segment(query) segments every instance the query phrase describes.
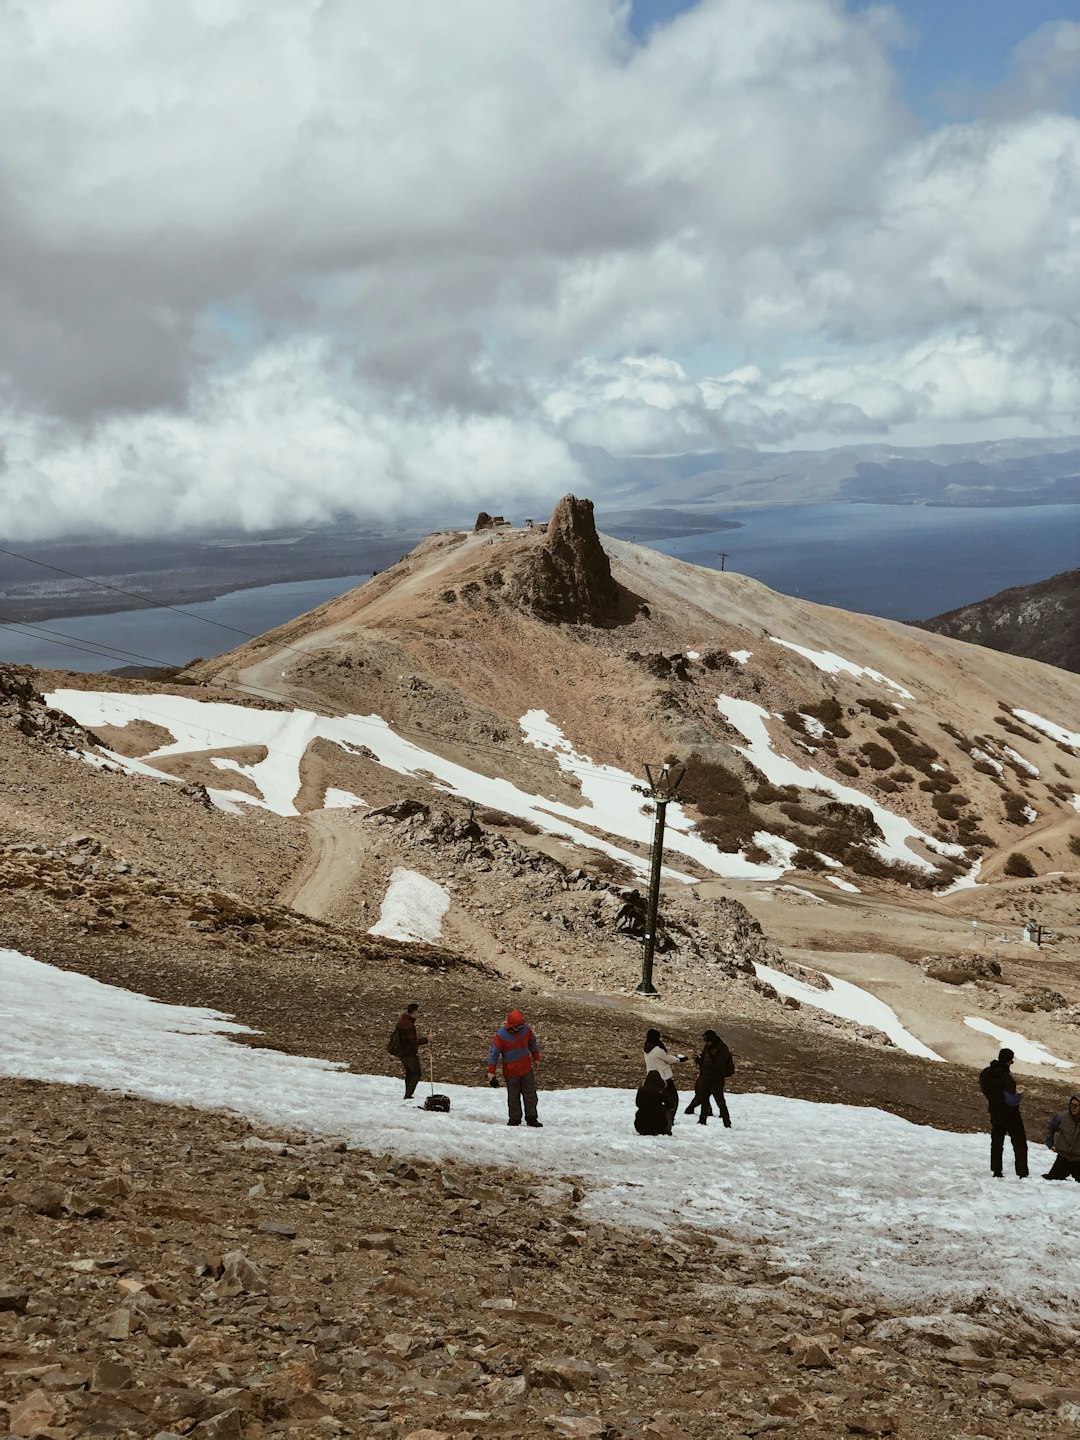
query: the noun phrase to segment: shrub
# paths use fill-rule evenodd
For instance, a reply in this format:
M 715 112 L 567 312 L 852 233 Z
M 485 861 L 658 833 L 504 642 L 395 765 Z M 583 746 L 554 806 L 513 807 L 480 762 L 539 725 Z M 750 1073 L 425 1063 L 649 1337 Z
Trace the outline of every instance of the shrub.
M 858 696 L 857 703 L 878 721 L 885 721 L 892 719 L 897 713 L 894 707 L 876 698 Z
M 913 769 L 928 773 L 932 764 L 937 761 L 938 752 L 917 737 L 906 722 L 901 721 L 896 726 L 881 726 L 878 732 L 880 738 L 890 744 L 903 764 Z
M 1005 818 L 1008 823 L 1019 826 L 1026 826 L 1029 822 L 1026 814 L 1027 802 L 1023 796 L 1019 795 L 1014 792 L 1006 791 L 1004 796 L 1005 806 Z
M 855 777 L 859 775 L 859 767 L 847 759 L 838 759 L 835 763 L 837 769 L 840 773 L 850 777 Z
M 1000 779 L 1000 773 L 996 767 L 989 762 L 984 760 L 978 760 L 974 762 L 973 767 L 976 772 L 989 776 L 996 780 Z
M 1070 835 L 1068 844 L 1069 850 L 1073 855 L 1080 856 L 1080 833 Z
M 754 803 L 764 805 L 777 803 L 787 800 L 795 800 L 798 796 L 797 787 L 791 786 L 778 787 L 764 780 L 751 792 L 751 798 Z
M 849 738 L 850 732 L 842 722 L 843 710 L 838 700 L 830 696 L 815 704 L 807 704 L 802 707 L 803 713 L 819 720 L 835 737 L 843 739 Z
M 1004 866 L 1004 874 L 1011 877 L 1022 878 L 1032 878 L 1036 872 L 1029 858 L 1021 852 L 1012 852 L 1008 857 Z
M 821 825 L 822 821 L 821 814 L 798 802 L 786 802 L 780 807 L 783 814 L 796 824 L 813 829 Z
M 900 784 L 909 785 L 913 783 L 915 778 L 911 772 L 904 769 L 894 772 L 893 779 Z
M 874 788 L 881 792 L 890 794 L 897 791 L 901 788 L 896 781 L 888 776 L 880 776 L 873 781 Z
M 796 851 L 792 859 L 792 863 L 797 869 L 814 872 L 819 872 L 827 868 L 826 864 L 815 851 L 802 848 Z
M 860 752 L 865 756 L 872 767 L 877 770 L 885 770 L 891 767 L 895 762 L 896 758 L 889 749 L 873 741 L 869 741 L 860 746 Z
M 932 805 L 937 814 L 943 819 L 949 821 L 955 821 L 959 819 L 960 809 L 969 803 L 966 797 L 958 793 L 947 793 L 945 794 L 935 794 L 932 800 Z

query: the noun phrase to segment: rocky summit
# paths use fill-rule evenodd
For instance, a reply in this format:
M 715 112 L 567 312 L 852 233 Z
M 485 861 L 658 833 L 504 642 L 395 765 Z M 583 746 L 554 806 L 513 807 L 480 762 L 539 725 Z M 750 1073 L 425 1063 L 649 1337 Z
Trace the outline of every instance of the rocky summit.
M 0 1003 L 7 1022 L 0 1077 L 0 1414 L 12 1436 L 246 1440 L 315 1435 L 430 1440 L 889 1436 L 934 1440 L 1080 1434 L 1073 1184 L 1044 1184 L 1043 1126 L 1066 1106 L 1079 1068 L 1080 677 L 912 627 L 819 607 L 598 534 L 589 500 L 565 496 L 546 524 L 508 525 L 494 495 L 473 530 L 440 531 L 364 585 L 246 644 L 161 680 L 0 667 Z M 684 1114 L 695 1065 L 675 1062 L 681 1105 L 672 1136 L 637 1135 L 633 1116 L 649 1026 L 690 1057 L 714 1027 L 732 1048 L 731 1129 Z M 992 1179 L 978 1070 L 1008 1042 L 1031 1141 L 1031 1179 Z M 486 1084 L 491 1034 L 514 1007 L 537 1029 L 542 1129 L 507 1129 L 506 1099 Z M 656 809 L 644 767 L 685 775 L 667 809 L 652 998 L 639 993 Z M 414 999 L 425 1035 L 423 1093 L 446 1090 L 450 1113 L 405 1107 L 388 1032 Z

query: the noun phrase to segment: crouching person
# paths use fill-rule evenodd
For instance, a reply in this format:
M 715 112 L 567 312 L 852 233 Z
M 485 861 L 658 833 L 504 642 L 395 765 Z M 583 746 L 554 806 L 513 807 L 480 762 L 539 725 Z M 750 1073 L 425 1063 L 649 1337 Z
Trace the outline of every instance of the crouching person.
M 1067 1111 L 1063 1114 L 1053 1116 L 1048 1126 L 1047 1145 L 1055 1151 L 1055 1158 L 1050 1170 L 1042 1177 L 1051 1180 L 1063 1180 L 1071 1177 L 1080 1183 L 1080 1096 L 1074 1094 L 1070 1099 Z
M 489 1054 L 488 1065 L 489 1085 L 498 1087 L 497 1069 L 501 1061 L 507 1091 L 508 1113 L 508 1125 L 516 1126 L 521 1124 L 523 1102 L 526 1122 L 530 1128 L 543 1128 L 537 1113 L 537 1092 L 534 1065 L 541 1058 L 536 1035 L 519 1010 L 512 1010 L 508 1015 L 505 1023 L 495 1034 Z
M 648 1072 L 636 1093 L 635 1129 L 638 1134 L 651 1136 L 672 1134 L 672 1117 L 666 1094 L 665 1082 L 657 1071 L 653 1070 Z

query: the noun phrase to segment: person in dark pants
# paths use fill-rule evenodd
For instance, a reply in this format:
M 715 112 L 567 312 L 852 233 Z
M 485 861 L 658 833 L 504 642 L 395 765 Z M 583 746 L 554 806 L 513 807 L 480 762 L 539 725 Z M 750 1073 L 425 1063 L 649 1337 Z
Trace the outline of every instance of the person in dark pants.
M 494 1088 L 498 1087 L 497 1069 L 501 1060 L 507 1092 L 508 1112 L 508 1125 L 516 1126 L 521 1124 L 523 1101 L 527 1126 L 534 1128 L 543 1128 L 537 1113 L 537 1092 L 534 1064 L 541 1059 L 537 1039 L 521 1012 L 515 1009 L 508 1014 L 506 1022 L 495 1034 L 489 1054 L 488 1065 L 489 1084 Z
M 419 1047 L 428 1044 L 428 1037 L 417 1035 L 416 1018 L 420 1008 L 418 1002 L 411 1002 L 398 1020 L 397 1031 L 398 1057 L 403 1065 L 405 1085 L 404 1099 L 411 1099 L 421 1078 L 421 1066 L 419 1058 Z
M 1016 1085 L 1010 1069 L 1015 1054 L 1011 1049 L 1003 1048 L 996 1059 L 980 1073 L 979 1086 L 988 1103 L 991 1132 L 991 1173 L 996 1178 L 1003 1178 L 1003 1151 L 1005 1136 L 1009 1137 L 1012 1145 L 1016 1175 L 1019 1179 L 1028 1177 L 1028 1156 L 1026 1131 L 1020 1111 L 1022 1093 Z
M 647 1079 L 650 1074 L 658 1074 L 663 1086 L 664 1102 L 669 1114 L 668 1134 L 670 1133 L 679 1105 L 679 1093 L 673 1077 L 673 1064 L 684 1063 L 687 1057 L 681 1054 L 669 1052 L 662 1039 L 659 1030 L 651 1027 L 647 1032 L 644 1043 L 644 1057 Z
M 693 1103 L 700 1105 L 699 1124 L 705 1125 L 712 1114 L 710 1100 L 714 1101 L 725 1128 L 731 1128 L 731 1121 L 725 1094 L 726 1079 L 734 1074 L 735 1067 L 733 1058 L 729 1048 L 712 1029 L 703 1033 L 703 1047 L 697 1059 L 699 1069 L 697 1086 Z
M 1073 1095 L 1070 1099 L 1066 1114 L 1053 1116 L 1048 1127 L 1047 1146 L 1055 1151 L 1055 1157 L 1050 1170 L 1042 1177 L 1051 1180 L 1063 1180 L 1071 1177 L 1080 1183 L 1080 1095 Z

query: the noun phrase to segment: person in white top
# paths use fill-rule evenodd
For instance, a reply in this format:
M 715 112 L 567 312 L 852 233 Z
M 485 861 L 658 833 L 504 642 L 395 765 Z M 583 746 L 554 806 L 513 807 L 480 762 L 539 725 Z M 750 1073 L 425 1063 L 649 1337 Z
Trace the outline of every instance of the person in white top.
M 673 1077 L 673 1065 L 686 1062 L 687 1057 L 682 1054 L 669 1052 L 663 1042 L 659 1030 L 651 1027 L 647 1032 L 644 1044 L 644 1053 L 646 1076 L 655 1071 L 664 1083 L 664 1092 L 665 1106 L 668 1110 L 673 1123 L 678 1110 L 679 1102 L 678 1090 Z

